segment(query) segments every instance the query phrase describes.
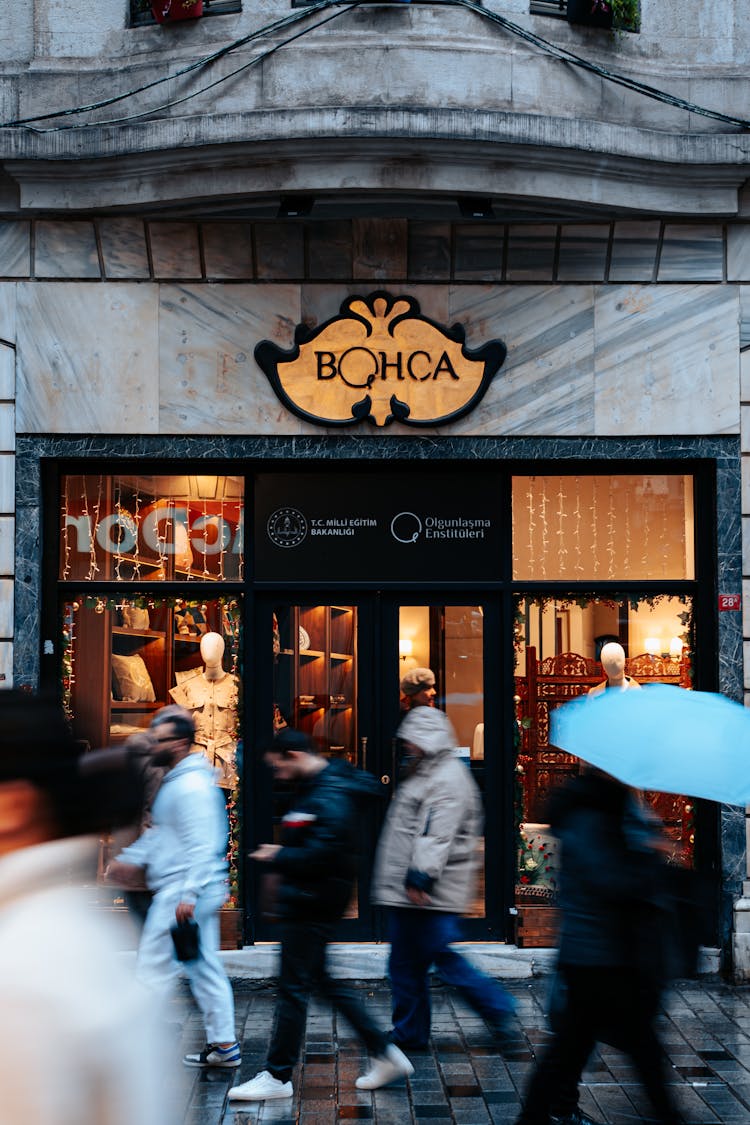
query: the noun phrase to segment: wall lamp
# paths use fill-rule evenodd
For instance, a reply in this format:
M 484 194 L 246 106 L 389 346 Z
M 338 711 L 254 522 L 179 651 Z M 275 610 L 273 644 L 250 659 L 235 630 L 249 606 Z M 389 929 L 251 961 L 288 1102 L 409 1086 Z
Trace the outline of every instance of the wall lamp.
M 315 202 L 315 197 L 308 195 L 291 195 L 281 197 L 280 203 L 277 215 L 278 218 L 305 217 L 310 215 Z
M 491 199 L 479 197 L 475 198 L 467 197 L 460 197 L 457 201 L 462 218 L 481 219 L 489 219 L 494 218 L 493 206 Z

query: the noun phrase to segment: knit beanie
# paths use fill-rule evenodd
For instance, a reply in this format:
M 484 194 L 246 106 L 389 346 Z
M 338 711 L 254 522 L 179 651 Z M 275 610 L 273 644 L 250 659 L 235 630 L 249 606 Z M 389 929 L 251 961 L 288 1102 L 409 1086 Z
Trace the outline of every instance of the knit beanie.
M 452 750 L 458 745 L 454 728 L 444 712 L 432 707 L 417 707 L 410 711 L 399 726 L 397 734 L 399 738 L 416 746 L 427 756 L 434 756 L 442 750 Z
M 405 674 L 400 683 L 401 692 L 407 696 L 412 696 L 419 693 L 428 688 L 435 686 L 435 677 L 433 672 L 428 668 L 414 668 Z

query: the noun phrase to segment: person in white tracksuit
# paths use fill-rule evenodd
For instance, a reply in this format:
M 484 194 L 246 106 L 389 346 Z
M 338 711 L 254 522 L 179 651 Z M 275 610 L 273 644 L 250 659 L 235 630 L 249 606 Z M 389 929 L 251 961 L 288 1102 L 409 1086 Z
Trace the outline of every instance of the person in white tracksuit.
M 191 990 L 203 1018 L 207 1037 L 205 1050 L 183 1057 L 187 1066 L 236 1068 L 241 1064 L 240 1049 L 236 1037 L 233 993 L 219 957 L 219 911 L 227 897 L 227 858 L 228 822 L 222 794 L 215 782 L 215 773 L 202 754 L 192 752 L 194 728 L 191 713 L 173 704 L 159 711 L 151 722 L 154 761 L 169 767 L 153 805 L 153 825 L 137 840 L 122 851 L 110 867 L 109 877 L 115 876 L 121 863 L 145 868 L 147 886 L 154 892 L 139 944 L 137 970 L 139 978 L 159 991 L 167 989 L 182 968 L 186 971 Z M 200 950 L 194 961 L 177 962 L 170 927 L 189 918 L 196 920 L 200 931 Z

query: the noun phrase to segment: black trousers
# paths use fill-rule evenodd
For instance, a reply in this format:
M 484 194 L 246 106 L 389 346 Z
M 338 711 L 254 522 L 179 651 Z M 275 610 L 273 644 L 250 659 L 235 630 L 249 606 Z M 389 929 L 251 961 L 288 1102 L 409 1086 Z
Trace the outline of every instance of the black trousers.
M 388 1044 L 388 1036 L 374 1022 L 359 1000 L 355 991 L 343 981 L 330 977 L 326 970 L 326 948 L 333 930 L 333 923 L 302 921 L 285 921 L 280 927 L 281 958 L 279 988 L 272 1035 L 267 1057 L 266 1069 L 276 1078 L 284 1082 L 289 1081 L 298 1058 L 305 1029 L 309 997 L 313 991 L 326 998 L 336 1010 L 346 1018 L 372 1055 L 382 1056 Z
M 565 1116 L 573 1112 L 578 1106 L 578 1085 L 582 1072 L 597 1041 L 610 1043 L 630 1056 L 656 1113 L 658 1121 L 664 1125 L 674 1125 L 680 1120 L 665 1081 L 664 1053 L 655 1031 L 655 1020 L 658 1009 L 658 993 L 631 970 L 605 967 L 564 966 L 559 967 L 567 987 L 567 1000 L 557 1017 L 553 1039 L 546 1048 L 530 1080 L 518 1125 L 548 1125 L 550 1115 Z

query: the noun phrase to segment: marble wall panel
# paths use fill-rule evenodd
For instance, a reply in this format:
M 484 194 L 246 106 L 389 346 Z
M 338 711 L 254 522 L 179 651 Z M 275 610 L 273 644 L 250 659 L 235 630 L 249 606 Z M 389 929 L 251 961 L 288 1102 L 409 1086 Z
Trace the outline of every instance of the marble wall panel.
M 157 341 L 158 303 L 154 287 L 127 282 L 110 286 L 88 283 L 65 284 L 18 283 L 17 429 L 18 433 L 154 433 L 158 425 L 158 354 Z
M 750 405 L 742 405 L 740 409 L 740 417 L 741 425 L 740 429 L 741 437 L 741 448 L 743 452 L 750 452 Z
M 15 457 L 11 454 L 0 454 L 0 513 L 12 515 L 15 511 Z
M 750 223 L 735 223 L 729 225 L 727 231 L 727 281 L 750 281 Z
M 15 346 L 16 336 L 16 283 L 0 283 L 0 341 Z
M 458 321 L 467 325 L 467 340 L 473 347 L 495 338 L 503 339 L 508 349 L 507 358 L 479 406 L 473 412 L 451 426 L 451 432 L 484 434 L 567 435 L 594 433 L 594 333 L 593 290 L 591 286 L 540 287 L 532 286 L 462 287 L 451 288 L 450 322 Z
M 352 223 L 353 256 L 352 267 L 352 275 L 354 279 L 371 280 L 398 280 L 406 278 L 407 221 L 400 219 L 355 219 Z
M 431 223 L 413 222 L 409 224 L 408 261 L 408 274 L 411 279 L 445 281 L 450 277 L 451 263 L 451 228 L 449 223 Z
M 35 224 L 34 259 L 34 273 L 37 278 L 75 278 L 92 279 L 101 277 L 94 222 L 68 221 L 63 222 L 39 220 Z
M 301 223 L 289 222 L 276 222 L 255 224 L 256 269 L 258 280 L 298 280 L 304 278 L 304 228 Z
M 13 680 L 14 645 L 12 641 L 0 641 L 0 681 L 5 689 L 14 687 Z
M 30 276 L 31 258 L 31 223 L 24 221 L 0 222 L 0 276 L 11 278 L 26 278 Z
M 750 636 L 750 579 L 743 577 L 742 584 L 742 629 L 744 638 Z
M 367 285 L 361 283 L 345 285 L 321 285 L 307 284 L 301 287 L 301 315 L 303 323 L 313 328 L 339 314 L 343 302 L 350 296 L 359 295 L 366 297 L 380 288 L 377 284 Z M 455 322 L 451 318 L 448 286 L 422 285 L 389 285 L 388 292 L 395 296 L 403 295 L 413 297 L 417 302 L 422 314 L 442 325 L 447 326 Z M 291 338 L 284 346 L 291 346 Z
M 722 281 L 724 274 L 724 246 L 722 225 L 716 223 L 700 225 L 665 224 L 657 279 L 662 282 L 695 280 L 700 281 Z
M 544 226 L 516 226 L 509 229 L 508 239 L 506 280 L 515 282 L 532 281 L 552 281 L 555 255 L 557 229 L 554 225 Z
M 557 276 L 558 281 L 604 281 L 609 241 L 610 229 L 608 225 L 581 225 L 561 226 Z
M 294 285 L 257 286 L 240 284 L 232 286 L 161 286 L 159 310 L 160 432 L 171 434 L 205 434 L 208 441 L 215 434 L 298 433 L 304 424 L 281 405 L 252 354 L 258 341 L 268 338 L 286 348 L 292 345 L 294 328 L 300 318 L 300 289 Z
M 750 575 L 750 516 L 742 516 L 742 573 Z M 747 669 L 747 661 L 745 665 Z M 750 676 L 750 669 L 748 673 Z
M 15 406 L 11 403 L 0 403 L 0 451 L 5 452 L 12 452 L 15 448 Z
M 743 455 L 741 458 L 741 509 L 743 514 L 750 515 L 750 455 Z
M 100 219 L 99 227 L 102 255 L 105 277 L 112 279 L 144 279 L 150 277 L 150 270 L 145 226 L 141 219 L 127 216 Z
M 14 572 L 15 528 L 15 518 L 3 515 L 0 519 L 0 576 L 12 576 Z
M 486 225 L 460 225 L 455 228 L 455 253 L 454 276 L 456 280 L 466 280 L 483 281 L 502 280 L 504 271 L 505 229 L 503 225 Z
M 14 606 L 14 583 L 12 578 L 0 578 L 0 638 L 5 639 L 13 639 Z
M 0 343 L 0 400 L 12 400 L 15 396 L 15 365 L 16 353 L 14 348 Z
M 204 223 L 202 227 L 202 232 L 206 277 L 214 279 L 252 280 L 254 274 L 252 240 L 252 226 L 248 223 Z
M 351 223 L 347 221 L 336 222 L 331 221 L 312 224 L 307 231 L 308 244 L 307 257 L 307 276 L 313 280 L 333 280 L 338 278 L 352 276 L 352 250 Z
M 741 398 L 742 402 L 750 402 L 750 348 L 740 354 L 740 368 Z
M 635 281 L 649 281 L 653 278 L 659 244 L 660 222 L 656 220 L 651 222 L 618 222 L 614 224 L 611 259 L 608 278 L 610 282 Z
M 740 304 L 740 347 L 750 349 L 750 287 L 739 286 Z
M 596 356 L 595 406 L 596 434 L 653 434 L 738 433 L 739 427 L 738 297 L 735 287 L 700 285 L 670 286 L 636 286 L 597 286 L 595 308 Z
M 202 277 L 202 272 L 197 225 L 192 223 L 168 222 L 149 222 L 148 227 L 154 277 L 167 279 L 176 278 L 187 278 L 196 279 Z

